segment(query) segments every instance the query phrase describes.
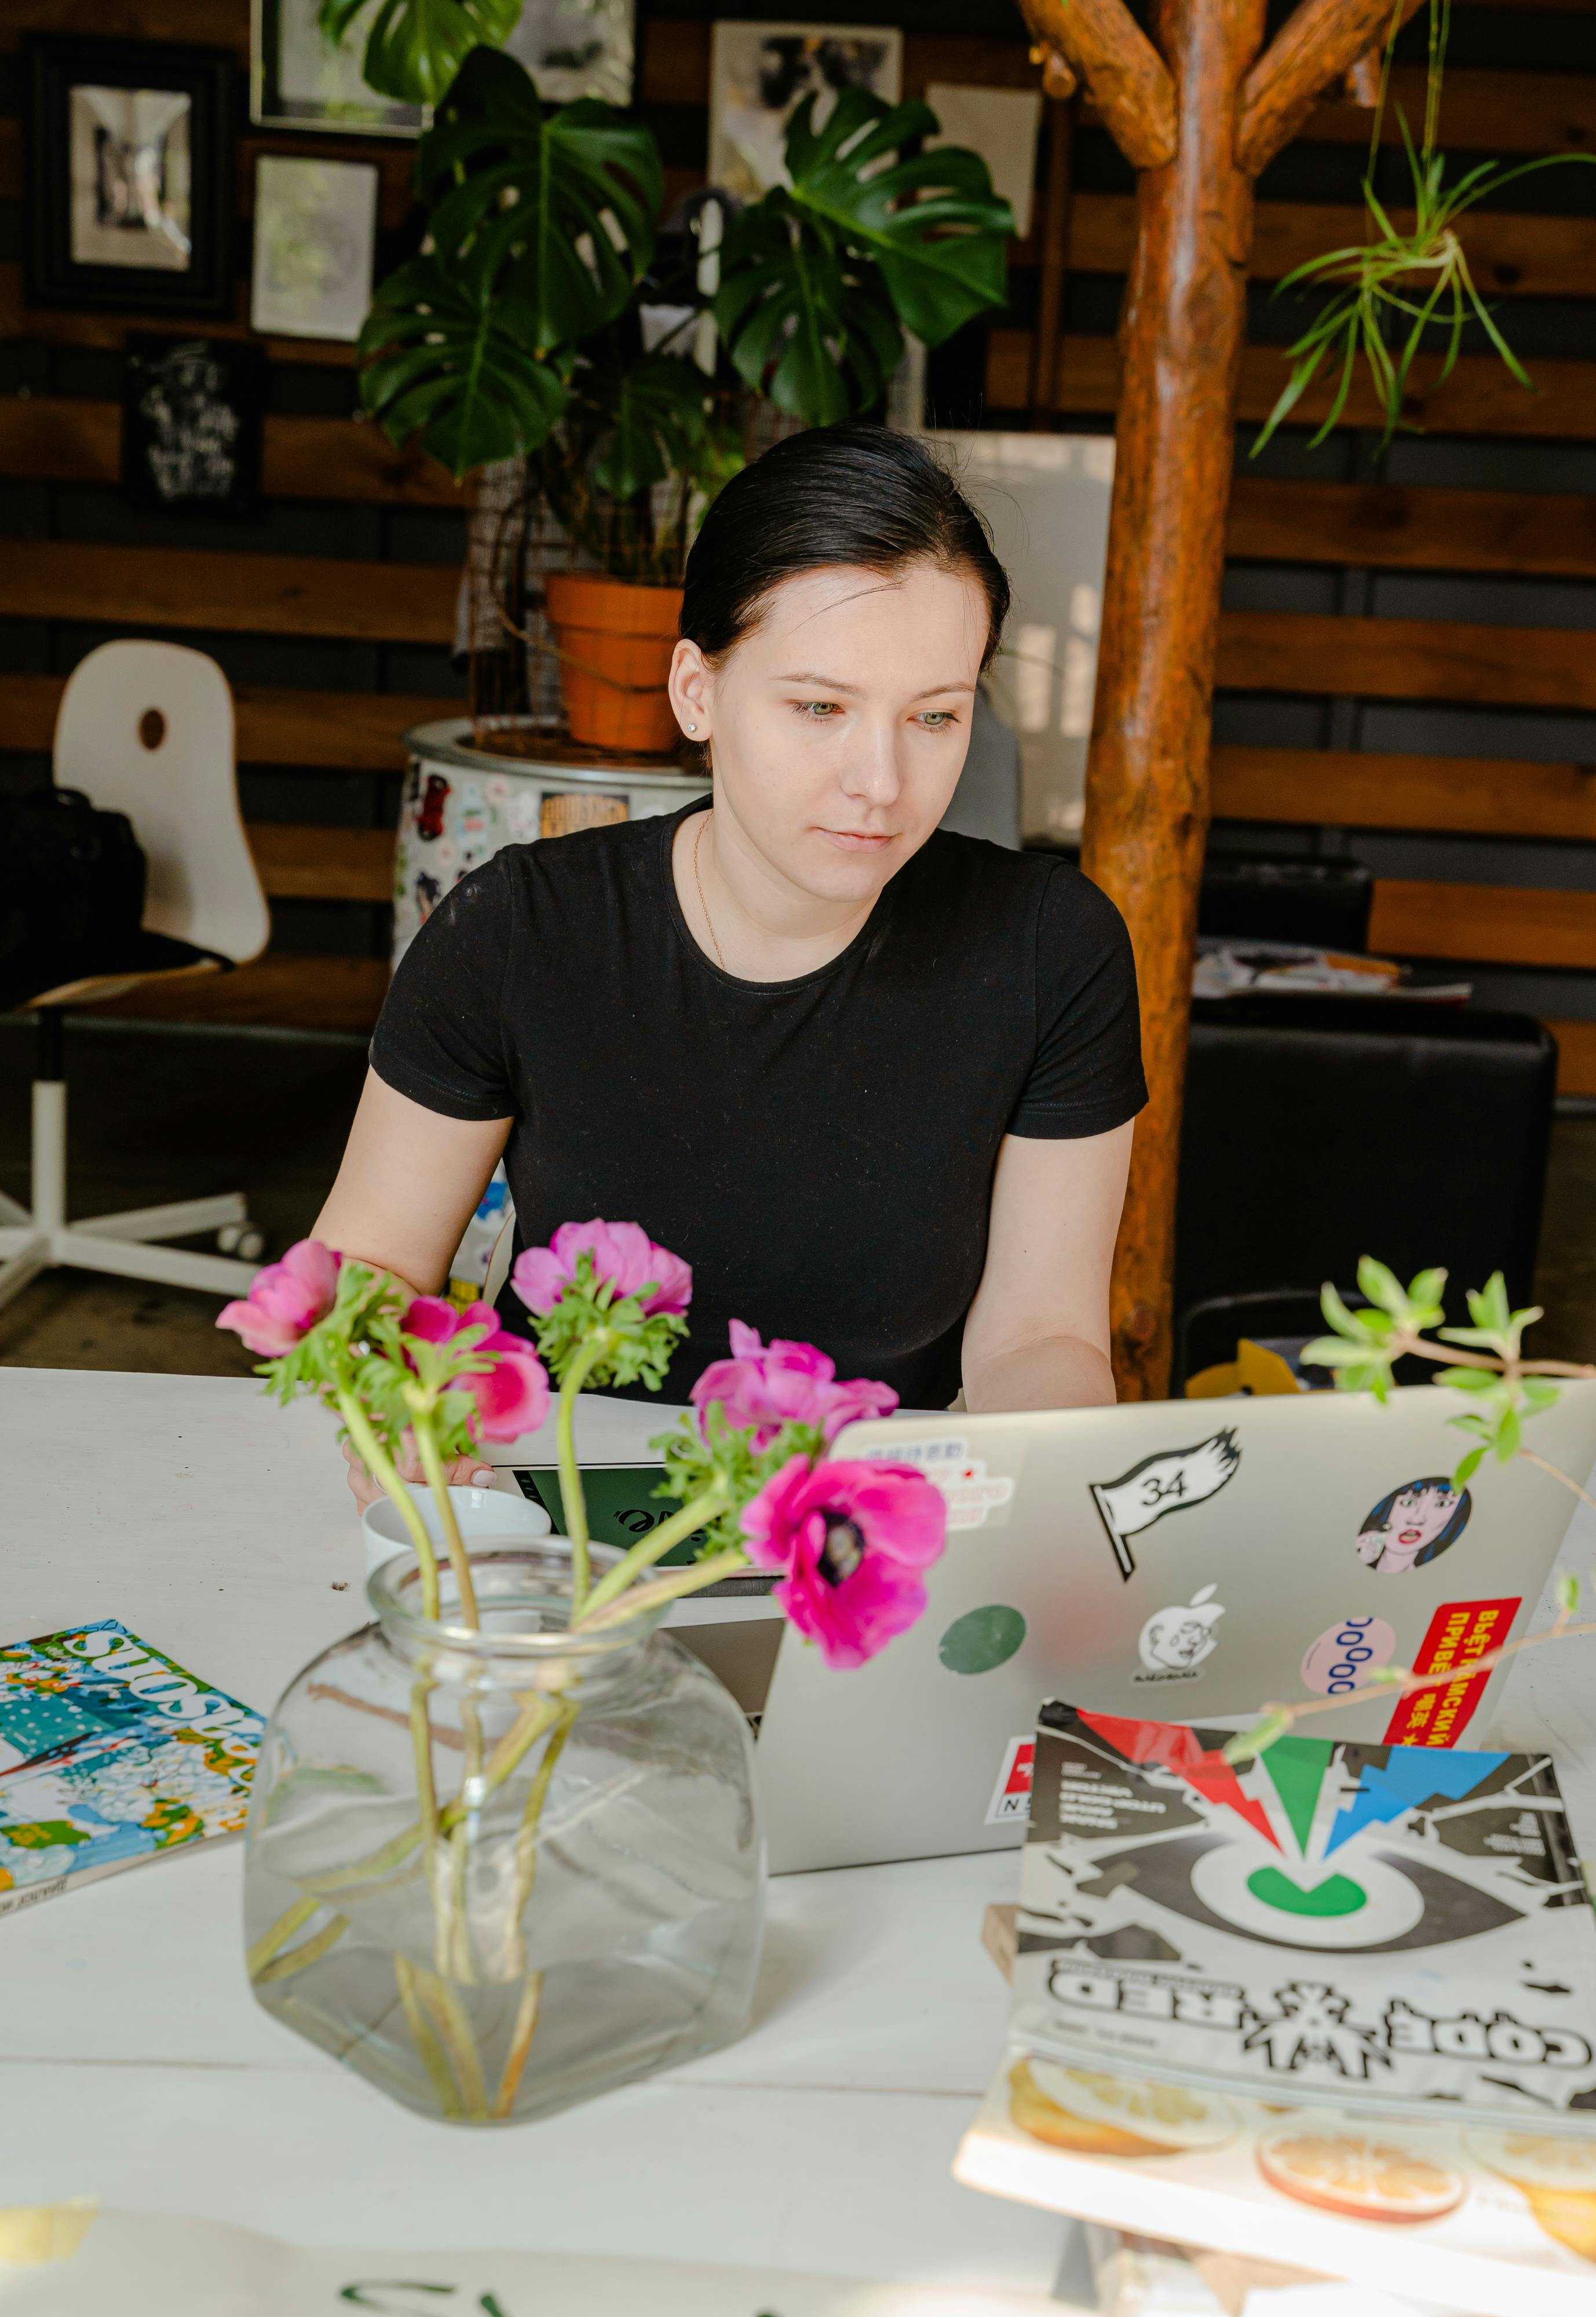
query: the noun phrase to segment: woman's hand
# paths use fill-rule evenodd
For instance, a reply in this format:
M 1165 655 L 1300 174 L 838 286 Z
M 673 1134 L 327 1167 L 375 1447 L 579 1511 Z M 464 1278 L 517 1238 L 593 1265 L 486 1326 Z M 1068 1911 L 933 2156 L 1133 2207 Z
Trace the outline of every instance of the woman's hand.
M 343 1444 L 349 1488 L 362 1514 L 384 1495 L 347 1439 Z M 444 1464 L 444 1474 L 449 1485 L 487 1487 L 492 1484 L 493 1470 L 478 1455 L 456 1458 Z M 413 1448 L 398 1461 L 397 1468 L 402 1481 L 425 1487 L 426 1483 Z

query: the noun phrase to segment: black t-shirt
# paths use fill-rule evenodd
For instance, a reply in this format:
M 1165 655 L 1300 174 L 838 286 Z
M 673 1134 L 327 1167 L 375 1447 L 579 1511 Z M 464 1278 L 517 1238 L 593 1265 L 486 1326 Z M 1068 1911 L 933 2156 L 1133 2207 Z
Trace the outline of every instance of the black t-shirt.
M 468 1121 L 515 1117 L 505 1158 L 520 1248 L 544 1242 L 563 1221 L 632 1220 L 694 1266 L 691 1329 L 668 1373 L 664 1397 L 681 1401 L 704 1364 L 726 1354 L 728 1320 L 820 1346 L 842 1374 L 884 1380 L 910 1407 L 946 1407 L 959 1391 L 962 1327 L 984 1267 L 992 1175 L 1002 1137 L 1091 1137 L 1125 1123 L 1144 1104 L 1134 962 L 1122 918 L 1100 890 L 1064 862 L 937 831 L 890 881 L 856 938 L 830 962 L 790 982 L 749 983 L 723 971 L 693 941 L 671 876 L 672 841 L 685 812 L 505 848 L 459 884 L 429 919 L 399 966 L 372 1040 L 372 1063 L 386 1084 L 430 1110 Z M 507 1287 L 500 1303 L 506 1324 L 526 1331 L 526 1314 Z

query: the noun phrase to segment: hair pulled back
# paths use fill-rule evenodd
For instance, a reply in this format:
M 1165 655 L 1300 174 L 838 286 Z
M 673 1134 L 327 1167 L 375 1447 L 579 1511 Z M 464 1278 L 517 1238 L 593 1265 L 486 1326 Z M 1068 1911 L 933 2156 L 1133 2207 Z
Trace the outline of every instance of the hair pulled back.
M 980 515 L 926 446 L 911 435 L 879 425 L 841 425 L 808 430 L 782 440 L 734 476 L 708 510 L 686 565 L 680 632 L 713 660 L 725 654 L 758 625 L 767 596 L 786 580 L 823 567 L 855 567 L 890 575 L 919 561 L 968 574 L 981 585 L 988 605 L 988 634 L 982 664 L 985 668 L 998 649 L 1010 599 L 1009 582 Z

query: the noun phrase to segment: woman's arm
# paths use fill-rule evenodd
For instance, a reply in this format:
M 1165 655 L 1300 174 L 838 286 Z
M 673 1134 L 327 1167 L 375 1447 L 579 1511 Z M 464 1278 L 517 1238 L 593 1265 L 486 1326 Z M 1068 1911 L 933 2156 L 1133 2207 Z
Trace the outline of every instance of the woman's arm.
M 1006 1136 L 1000 1149 L 992 1188 L 988 1248 L 982 1282 L 964 1326 L 963 1366 L 966 1403 L 973 1411 L 1113 1404 L 1116 1393 L 1110 1362 L 1109 1278 L 1129 1164 L 1133 1125 L 1129 1123 L 1103 1134 L 1071 1141 Z
M 311 1234 L 341 1254 L 392 1274 L 417 1292 L 435 1294 L 444 1284 L 449 1264 L 504 1150 L 513 1121 L 509 1117 L 486 1122 L 463 1121 L 437 1114 L 402 1096 L 369 1069 L 339 1172 Z

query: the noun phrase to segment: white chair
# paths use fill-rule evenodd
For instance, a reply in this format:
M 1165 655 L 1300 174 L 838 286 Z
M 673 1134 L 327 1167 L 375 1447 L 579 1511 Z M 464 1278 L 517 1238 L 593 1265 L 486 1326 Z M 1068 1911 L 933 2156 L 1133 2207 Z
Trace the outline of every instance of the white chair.
M 144 981 L 215 972 L 258 955 L 270 937 L 269 914 L 240 817 L 237 791 L 232 694 L 220 668 L 199 651 L 166 643 L 127 640 L 100 646 L 81 663 L 66 685 L 53 741 L 55 783 L 85 792 L 97 808 L 126 813 L 148 862 L 143 931 L 211 954 L 181 962 L 130 962 L 128 971 L 98 973 L 41 991 L 24 1004 L 37 1016 L 39 1046 L 32 1092 L 31 1208 L 0 1194 L 0 1306 L 47 1268 L 63 1266 L 228 1294 L 244 1294 L 256 1267 L 252 1262 L 162 1247 L 161 1240 L 216 1231 L 222 1245 L 257 1245 L 242 1193 L 183 1202 L 67 1222 L 67 1104 L 63 1061 L 63 1010 L 121 994 Z

